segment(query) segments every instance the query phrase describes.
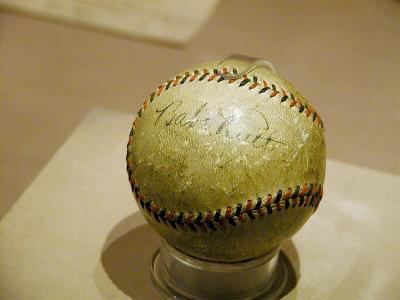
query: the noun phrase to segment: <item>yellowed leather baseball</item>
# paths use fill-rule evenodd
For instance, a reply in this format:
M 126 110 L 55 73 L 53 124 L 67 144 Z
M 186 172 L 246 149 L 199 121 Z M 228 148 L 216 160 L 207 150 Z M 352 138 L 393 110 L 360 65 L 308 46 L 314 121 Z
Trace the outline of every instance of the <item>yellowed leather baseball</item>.
M 127 157 L 127 167 L 130 183 L 140 208 L 150 225 L 172 246 L 189 255 L 206 260 L 224 262 L 243 261 L 263 255 L 293 235 L 315 211 L 322 199 L 326 156 L 323 122 L 311 104 L 288 82 L 267 68 L 257 68 L 248 73 L 241 74 L 247 67 L 248 63 L 237 58 L 224 63 L 210 62 L 182 71 L 158 87 L 143 104 L 134 123 L 129 137 Z

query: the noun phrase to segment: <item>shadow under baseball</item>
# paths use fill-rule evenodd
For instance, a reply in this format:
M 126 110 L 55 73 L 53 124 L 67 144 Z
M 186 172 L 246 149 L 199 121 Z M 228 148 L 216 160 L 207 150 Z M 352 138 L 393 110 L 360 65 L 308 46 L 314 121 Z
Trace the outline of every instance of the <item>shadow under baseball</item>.
M 133 299 L 142 300 L 155 299 L 153 300 L 162 299 L 152 284 L 150 274 L 150 267 L 153 254 L 159 248 L 160 244 L 159 237 L 146 222 L 140 212 L 136 212 L 123 220 L 112 229 L 106 239 L 101 256 L 101 263 L 106 274 L 115 286 L 126 295 Z
M 162 299 L 151 282 L 150 271 L 151 262 L 154 252 L 160 247 L 160 241 L 158 236 L 145 221 L 139 211 L 126 218 L 116 225 L 110 232 L 105 242 L 101 258 L 101 263 L 106 274 L 115 286 L 126 295 L 133 299 L 143 300 L 152 299 Z M 290 293 L 296 286 L 300 275 L 300 266 L 299 257 L 295 246 L 291 239 L 282 244 L 281 258 L 280 261 L 285 264 L 288 274 L 288 279 L 281 295 L 279 298 L 283 297 Z

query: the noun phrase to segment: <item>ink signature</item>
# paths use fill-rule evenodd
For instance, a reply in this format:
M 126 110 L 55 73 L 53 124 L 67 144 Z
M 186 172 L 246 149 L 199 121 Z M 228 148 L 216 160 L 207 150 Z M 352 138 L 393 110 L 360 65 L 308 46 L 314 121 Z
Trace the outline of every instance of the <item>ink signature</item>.
M 177 125 L 189 128 L 193 128 L 197 125 L 201 126 L 203 125 L 207 125 L 210 119 L 208 118 L 200 118 L 200 116 L 204 111 L 205 107 L 207 106 L 207 102 L 199 106 L 193 114 L 189 116 L 188 112 L 180 112 L 179 110 L 182 105 L 182 101 L 171 101 L 168 105 L 161 109 L 157 108 L 156 112 L 158 116 L 155 122 L 155 126 L 160 120 L 164 120 L 164 126 Z
M 233 109 L 227 110 L 219 109 L 215 121 L 206 116 L 208 102 L 205 102 L 197 107 L 193 113 L 188 112 L 182 109 L 182 101 L 176 100 L 170 102 L 165 106 L 160 108 L 156 108 L 157 117 L 154 125 L 174 126 L 178 126 L 189 129 L 193 129 L 198 128 L 202 130 L 206 130 L 216 135 L 241 142 L 250 144 L 256 148 L 263 149 L 271 149 L 271 144 L 279 144 L 284 145 L 284 142 L 279 140 L 274 137 L 274 133 L 271 129 L 267 118 L 262 112 L 255 108 L 247 109 Z

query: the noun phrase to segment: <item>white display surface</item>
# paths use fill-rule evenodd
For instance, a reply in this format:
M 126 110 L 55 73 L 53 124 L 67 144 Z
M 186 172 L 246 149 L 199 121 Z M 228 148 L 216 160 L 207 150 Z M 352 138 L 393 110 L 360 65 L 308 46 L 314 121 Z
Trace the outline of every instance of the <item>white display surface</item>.
M 159 243 L 158 237 L 145 222 L 138 210 L 131 193 L 125 169 L 126 145 L 133 115 L 98 109 L 93 111 L 64 144 L 0 223 L 0 299 L 160 299 L 150 281 L 149 269 L 151 258 Z M 317 211 L 294 238 L 284 243 L 283 250 L 293 265 L 293 277 L 284 299 L 395 299 L 400 297 L 400 223 L 398 215 L 400 210 L 400 177 L 335 161 L 328 160 L 324 197 Z

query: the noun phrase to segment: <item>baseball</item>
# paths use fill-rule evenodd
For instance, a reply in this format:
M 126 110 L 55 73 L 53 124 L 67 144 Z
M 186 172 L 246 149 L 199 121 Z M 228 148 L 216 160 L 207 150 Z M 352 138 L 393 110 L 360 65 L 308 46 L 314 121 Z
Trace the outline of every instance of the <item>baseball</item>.
M 127 147 L 127 169 L 132 190 L 139 206 L 149 224 L 173 247 L 190 256 L 214 262 L 237 262 L 259 257 L 275 248 L 298 231 L 316 210 L 322 198 L 326 158 L 324 128 L 321 118 L 309 101 L 302 96 L 289 82 L 267 68 L 257 68 L 245 73 L 247 64 L 244 60 L 237 59 L 224 63 L 210 62 L 184 70 L 161 85 L 145 100 L 133 124 Z

